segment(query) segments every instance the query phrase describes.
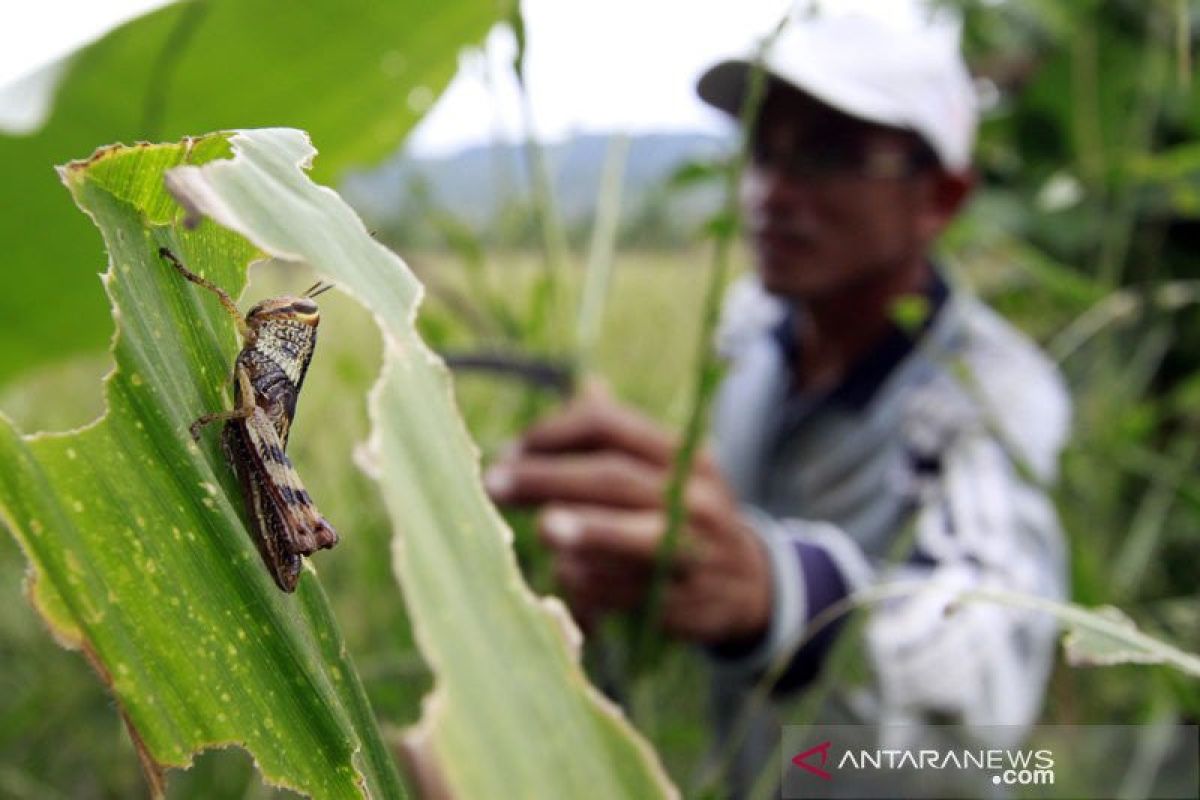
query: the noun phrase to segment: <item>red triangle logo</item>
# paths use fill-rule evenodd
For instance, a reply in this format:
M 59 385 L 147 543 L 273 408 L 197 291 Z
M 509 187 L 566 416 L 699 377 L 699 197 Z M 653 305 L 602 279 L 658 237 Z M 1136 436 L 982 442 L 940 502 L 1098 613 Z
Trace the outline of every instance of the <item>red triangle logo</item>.
M 828 761 L 831 741 L 826 741 L 822 743 L 796 755 L 792 759 L 793 764 L 825 780 L 831 780 L 831 774 L 820 768 L 825 766 Z M 820 754 L 820 766 L 815 766 L 807 762 L 809 757 Z

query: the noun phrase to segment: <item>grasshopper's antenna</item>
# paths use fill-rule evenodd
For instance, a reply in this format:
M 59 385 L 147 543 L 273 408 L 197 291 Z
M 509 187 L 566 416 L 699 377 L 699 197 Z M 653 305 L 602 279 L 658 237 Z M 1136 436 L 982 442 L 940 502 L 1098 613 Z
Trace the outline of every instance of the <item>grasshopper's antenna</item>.
M 319 281 L 311 287 L 305 292 L 304 297 L 310 298 L 314 298 L 326 292 L 336 286 L 332 283 L 326 283 Z
M 178 271 L 187 280 L 215 293 L 226 311 L 234 318 L 237 329 L 243 338 L 253 338 L 253 333 L 230 296 L 225 290 L 208 280 L 188 270 L 171 250 L 164 246 L 159 248 L 159 255 Z

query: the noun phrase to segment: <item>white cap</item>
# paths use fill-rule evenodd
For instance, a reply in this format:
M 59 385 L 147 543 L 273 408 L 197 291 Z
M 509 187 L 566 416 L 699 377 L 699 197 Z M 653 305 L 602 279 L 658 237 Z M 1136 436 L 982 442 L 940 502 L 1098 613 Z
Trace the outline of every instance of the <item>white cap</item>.
M 762 57 L 765 73 L 855 118 L 916 132 L 928 143 L 946 168 L 957 171 L 969 167 L 978 116 L 976 90 L 960 54 L 958 25 L 939 17 L 899 26 L 862 11 L 818 14 L 790 19 Z M 704 101 L 735 116 L 739 114 L 754 56 L 721 61 L 701 75 L 696 91 Z

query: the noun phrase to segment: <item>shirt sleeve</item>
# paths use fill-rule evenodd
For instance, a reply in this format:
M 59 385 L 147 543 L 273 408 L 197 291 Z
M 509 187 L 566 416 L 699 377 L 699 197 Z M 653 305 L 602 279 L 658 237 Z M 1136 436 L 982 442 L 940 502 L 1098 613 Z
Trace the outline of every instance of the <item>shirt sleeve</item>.
M 941 453 L 936 466 L 923 468 L 909 525 L 915 525 L 913 554 L 893 567 L 866 556 L 853 539 L 835 525 L 814 520 L 774 518 L 754 508 L 746 511 L 770 558 L 774 591 L 773 615 L 767 633 L 750 651 L 717 654 L 718 668 L 752 678 L 774 665 L 788 663 L 775 688 L 784 691 L 801 686 L 816 674 L 836 631 L 836 624 L 813 634 L 810 625 L 827 609 L 851 593 L 883 583 L 910 582 L 914 590 L 872 606 L 866 629 L 866 647 L 876 679 L 874 696 L 879 720 L 913 721 L 932 716 L 965 724 L 1024 725 L 1036 718 L 1053 657 L 1056 629 L 1052 619 L 1031 612 L 992 605 L 955 603 L 964 590 L 994 587 L 1056 599 L 1065 595 L 1065 558 L 1056 514 L 1044 491 L 1021 474 L 996 438 L 978 430 L 958 438 Z

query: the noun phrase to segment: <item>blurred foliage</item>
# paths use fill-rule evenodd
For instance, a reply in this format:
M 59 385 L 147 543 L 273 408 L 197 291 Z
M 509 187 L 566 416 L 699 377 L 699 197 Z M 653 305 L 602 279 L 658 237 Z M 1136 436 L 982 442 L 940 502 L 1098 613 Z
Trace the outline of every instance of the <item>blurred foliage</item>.
M 392 152 L 454 74 L 459 47 L 479 41 L 506 6 L 496 0 L 353 2 L 310 2 L 287 10 L 268 0 L 193 0 L 174 4 L 127 23 L 71 57 L 47 123 L 30 136 L 0 136 L 0 163 L 5 164 L 5 179 L 0 188 L 0 207 L 14 210 L 0 221 L 0 246 L 10 273 L 21 275 L 21 290 L 0 296 L 0 384 L 33 367 L 81 353 L 100 353 L 107 344 L 109 314 L 94 284 L 73 278 L 83 269 L 101 272 L 104 253 L 93 226 L 75 210 L 51 168 L 106 143 L 175 140 L 198 132 L 247 127 L 292 126 L 308 130 L 324 148 L 314 176 L 326 182 L 350 166 L 373 162 Z M 30 236 L 32 220 L 51 235 Z
M 1117 605 L 1146 631 L 1194 652 L 1200 650 L 1200 482 L 1196 479 L 1200 346 L 1195 257 L 1200 238 L 1200 106 L 1193 65 L 1200 6 L 1195 0 L 952 0 L 965 13 L 966 50 L 990 105 L 976 148 L 981 184 L 970 209 L 942 241 L 941 258 L 959 282 L 976 291 L 1055 355 L 1069 380 L 1076 404 L 1075 434 L 1063 461 L 1058 501 L 1072 551 L 1074 600 L 1087 605 Z M 390 534 L 382 504 L 363 476 L 346 467 L 366 429 L 364 408 L 347 409 L 335 398 L 368 385 L 381 351 L 368 320 L 337 298 L 322 305 L 326 326 L 345 333 L 324 339 L 302 414 L 342 420 L 294 443 L 295 459 L 329 514 L 357 531 L 321 572 L 371 700 L 381 718 L 400 726 L 415 719 L 428 679 L 387 564 L 377 556 Z M 0 604 L 0 659 L 20 665 L 2 678 L 13 691 L 0 692 L 0 728 L 9 731 L 0 760 L 0 793 L 21 797 L 122 797 L 138 791 L 131 751 L 89 670 L 51 645 L 17 595 L 21 563 L 13 547 L 0 537 L 0 580 L 11 602 Z M 380 227 L 381 240 L 432 242 L 435 248 L 403 254 L 431 291 L 419 324 L 426 339 L 438 349 L 561 354 L 570 347 L 570 327 L 556 327 L 532 298 L 545 262 L 529 250 L 545 240 L 543 223 L 532 203 L 514 201 L 493 225 L 477 231 L 438 208 Z M 694 245 L 671 252 L 617 251 L 594 366 L 621 397 L 676 428 L 685 418 L 707 251 Z M 1200 719 L 1200 685 L 1164 667 L 1129 666 L 1076 670 L 1063 665 L 1054 674 L 1043 719 L 1051 723 L 1130 723 L 1167 718 Z M 707 755 L 706 675 L 696 652 L 673 647 L 653 676 L 658 708 L 641 723 L 673 776 L 685 787 Z M 0 394 L 0 404 L 29 430 L 88 420 L 96 410 L 95 380 L 105 365 L 92 359 L 50 367 Z M 520 382 L 465 372 L 455 382 L 461 407 L 485 454 L 495 451 L 558 398 Z M 178 797 L 257 796 L 264 791 L 240 755 L 209 753 L 173 787 Z M 675 243 L 675 189 L 665 184 L 644 216 L 623 208 L 623 242 L 656 248 Z M 553 589 L 528 519 L 513 514 L 517 553 L 535 590 Z M 589 230 L 567 230 L 563 295 L 577 297 Z M 614 695 L 608 652 L 592 649 L 586 655 L 599 684 Z M 261 269 L 248 296 L 269 295 L 283 286 L 283 277 Z M 682 187 L 706 177 L 700 167 L 681 171 Z
M 944 242 L 944 255 L 964 281 L 1037 338 L 1060 363 L 1075 399 L 1074 436 L 1064 457 L 1058 500 L 1071 548 L 1074 599 L 1086 605 L 1116 604 L 1148 630 L 1195 652 L 1199 644 L 1200 483 L 1195 480 L 1200 350 L 1196 256 L 1200 238 L 1200 167 L 1195 144 L 1200 138 L 1200 93 L 1192 67 L 1200 5 L 1192 0 L 1050 2 L 1028 0 L 1002 3 L 965 2 L 965 51 L 993 104 L 984 117 L 976 158 L 983 182 L 973 206 Z M 1133 667 L 1058 674 L 1046 710 L 1051 722 L 1135 722 L 1174 709 L 1195 721 L 1200 715 L 1196 682 L 1154 668 L 1148 681 Z

